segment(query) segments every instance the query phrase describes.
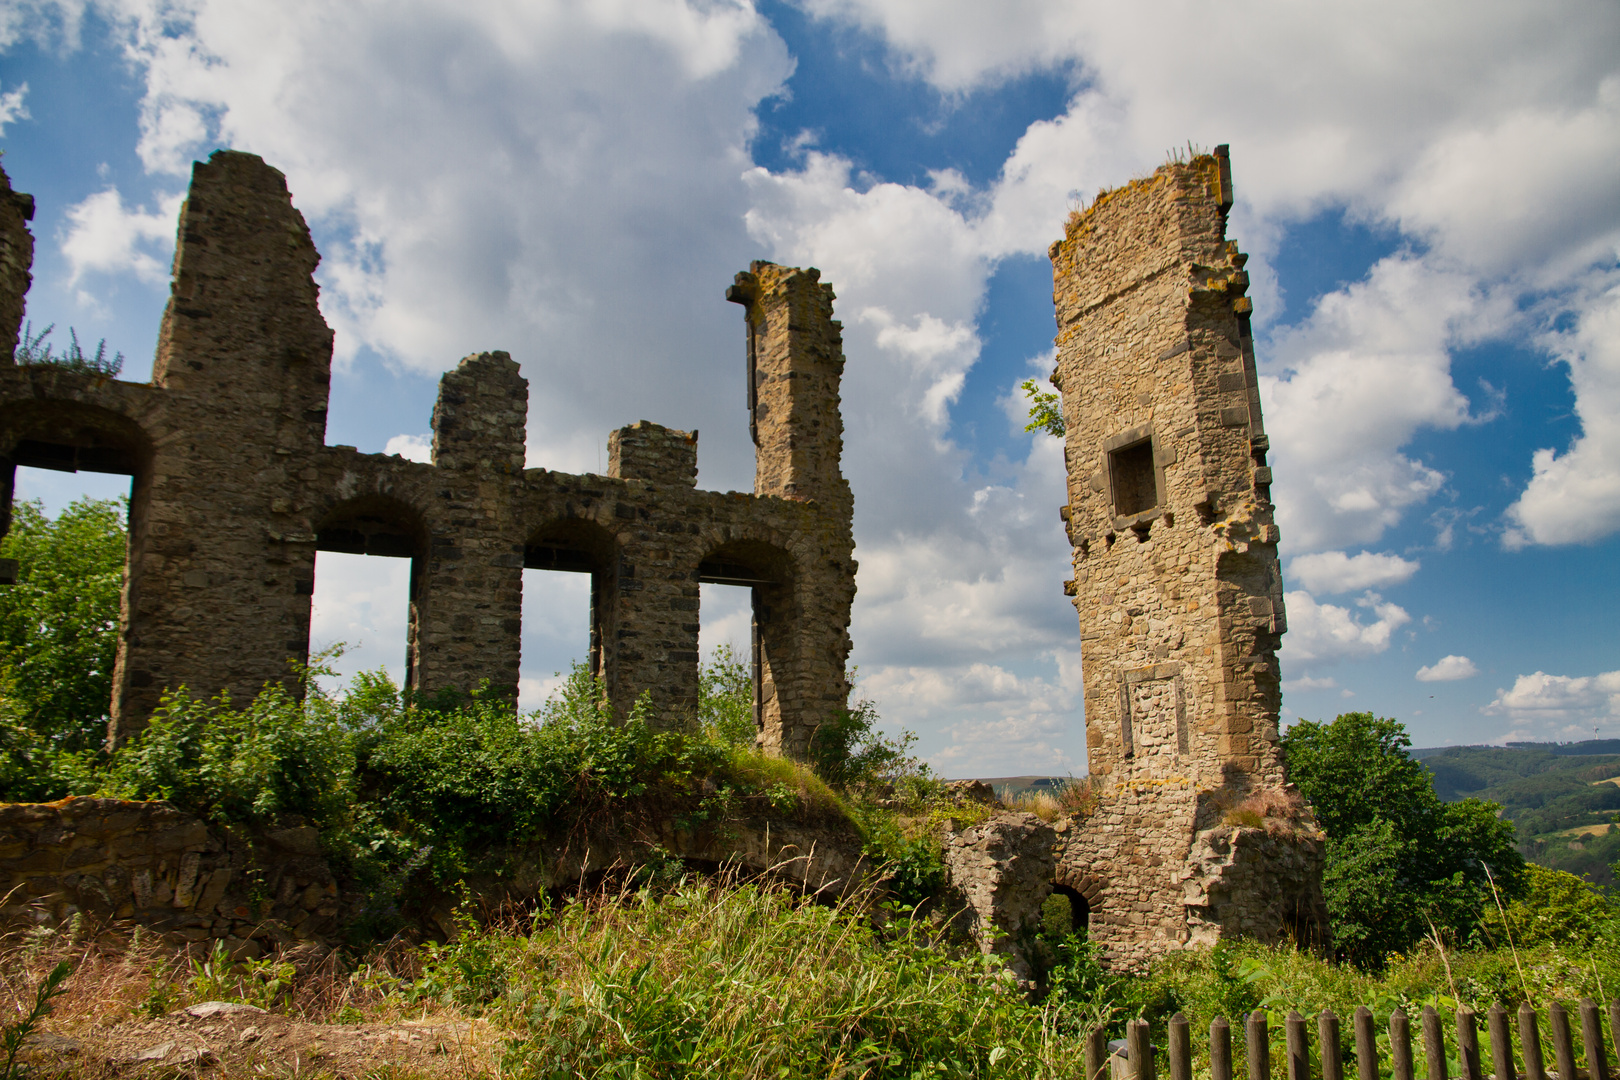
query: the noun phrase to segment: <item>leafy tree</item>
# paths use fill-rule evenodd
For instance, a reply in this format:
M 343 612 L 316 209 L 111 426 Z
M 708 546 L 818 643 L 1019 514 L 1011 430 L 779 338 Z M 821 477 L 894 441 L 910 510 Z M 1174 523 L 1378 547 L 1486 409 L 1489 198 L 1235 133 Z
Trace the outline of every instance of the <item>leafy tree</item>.
M 120 599 L 125 558 L 125 500 L 80 499 L 53 520 L 46 516 L 39 501 L 25 501 L 14 505 L 11 530 L 0 544 L 0 556 L 18 560 L 18 583 L 0 589 L 0 691 L 10 703 L 14 721 L 34 736 L 41 752 L 68 753 L 97 750 L 105 740 L 118 631 Z
M 1424 937 L 1436 932 L 1467 942 L 1478 936 L 1481 921 L 1495 906 L 1491 880 L 1510 897 L 1517 892 L 1525 864 L 1513 846 L 1514 826 L 1499 817 L 1500 806 L 1474 799 L 1445 804 L 1435 794 L 1427 771 L 1406 752 L 1411 743 L 1402 724 L 1367 713 L 1348 713 L 1329 723 L 1301 722 L 1282 737 L 1291 778 L 1313 806 L 1328 841 L 1324 886 L 1335 943 L 1341 954 L 1363 966 L 1379 967 L 1388 954 L 1407 950 Z
M 709 736 L 727 745 L 742 748 L 750 748 L 756 745 L 756 728 L 753 711 L 754 693 L 750 661 L 737 655 L 727 643 L 718 649 L 710 663 L 699 665 L 699 721 L 702 728 Z
M 1528 863 L 1523 895 L 1490 912 L 1485 929 L 1500 946 L 1510 939 L 1515 946 L 1525 947 L 1547 944 L 1591 948 L 1602 943 L 1620 943 L 1620 904 L 1573 874 Z
M 1042 392 L 1034 380 L 1030 378 L 1019 385 L 1030 402 L 1029 421 L 1023 429 L 1027 432 L 1041 431 L 1060 438 L 1066 434 L 1066 425 L 1061 409 L 1061 400 L 1058 394 Z

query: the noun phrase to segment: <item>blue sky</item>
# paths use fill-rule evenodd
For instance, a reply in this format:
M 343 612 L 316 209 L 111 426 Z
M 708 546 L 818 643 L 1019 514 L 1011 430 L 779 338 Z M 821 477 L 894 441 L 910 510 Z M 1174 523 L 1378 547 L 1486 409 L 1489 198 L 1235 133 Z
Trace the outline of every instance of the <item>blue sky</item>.
M 223 145 L 259 153 L 283 171 L 322 251 L 323 309 L 339 340 L 328 441 L 420 454 L 439 374 L 474 349 L 508 348 L 531 379 L 530 464 L 581 471 L 602 468 L 607 431 L 641 417 L 700 432 L 700 484 L 745 490 L 753 472 L 738 361 L 742 331 L 722 289 L 754 257 L 822 268 L 846 326 L 846 469 L 856 492 L 859 592 L 852 631 L 863 690 L 949 775 L 1084 771 L 1077 623 L 1059 585 L 1068 573 L 1058 444 L 1021 431 L 1015 384 L 1048 371 L 1053 330 L 1046 246 L 1095 190 L 1150 172 L 1175 146 L 1231 144 L 1238 200 L 1230 230 L 1250 261 L 1291 621 L 1283 655 L 1286 719 L 1365 709 L 1405 720 L 1418 745 L 1620 734 L 1620 182 L 1620 13 L 1611 2 L 1368 4 L 1322 9 L 1258 0 L 1229 5 L 881 0 L 400 3 L 377 7 L 209 0 L 26 1 L 0 11 L 0 142 L 14 186 L 37 196 L 35 284 L 28 317 L 125 353 L 127 378 L 147 377 L 188 163 Z M 403 566 L 323 554 L 318 567 L 316 641 L 349 641 L 343 669 L 398 664 L 403 651 Z M 535 703 L 586 642 L 583 581 L 529 571 L 525 584 L 525 701 Z M 705 587 L 705 648 L 746 636 L 741 596 Z M 54 505 L 118 484 L 29 472 L 20 491 Z

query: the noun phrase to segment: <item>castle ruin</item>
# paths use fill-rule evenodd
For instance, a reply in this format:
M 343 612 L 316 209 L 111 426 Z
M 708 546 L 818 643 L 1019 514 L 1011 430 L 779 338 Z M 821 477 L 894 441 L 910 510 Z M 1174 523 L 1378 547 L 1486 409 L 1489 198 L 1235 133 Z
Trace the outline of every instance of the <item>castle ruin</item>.
M 149 383 L 134 383 L 50 365 L 0 364 L 0 534 L 8 524 L 16 466 L 131 475 L 128 549 L 111 715 L 114 739 L 140 729 L 168 688 L 248 700 L 270 681 L 290 684 L 307 653 L 317 550 L 410 559 L 407 686 L 469 691 L 484 681 L 515 696 L 519 669 L 522 570 L 533 567 L 591 575 L 589 663 L 621 716 L 646 691 L 659 722 L 678 723 L 698 706 L 699 594 L 705 581 L 749 586 L 753 593 L 756 719 L 765 750 L 802 757 L 817 726 L 843 709 L 854 573 L 851 492 L 841 473 L 841 329 L 832 316 L 833 293 L 816 272 L 757 262 L 726 293 L 746 311 L 750 420 L 757 448 L 753 494 L 697 490 L 696 435 L 640 421 L 610 434 L 608 475 L 572 475 L 524 466 L 528 382 L 504 351 L 470 355 L 443 376 L 434 410 L 432 464 L 325 444 L 333 335 L 317 306 L 317 252 L 281 173 L 251 154 L 221 151 L 196 166 L 179 222 L 172 286 Z M 0 340 L 15 343 L 30 279 L 32 198 L 14 193 L 0 172 Z
M 1099 809 L 1060 839 L 1057 881 L 1088 909 L 1091 935 L 1115 965 L 1133 966 L 1158 953 L 1231 935 L 1317 944 L 1326 921 L 1320 888 L 1323 839 L 1285 776 L 1279 745 L 1280 685 L 1276 652 L 1286 626 L 1250 317 L 1245 257 L 1224 234 L 1233 191 L 1226 146 L 1099 196 L 1050 248 L 1058 329 L 1054 385 L 1062 392 L 1068 500 L 1061 512 L 1072 548 L 1074 579 L 1064 584 L 1079 613 L 1088 759 Z

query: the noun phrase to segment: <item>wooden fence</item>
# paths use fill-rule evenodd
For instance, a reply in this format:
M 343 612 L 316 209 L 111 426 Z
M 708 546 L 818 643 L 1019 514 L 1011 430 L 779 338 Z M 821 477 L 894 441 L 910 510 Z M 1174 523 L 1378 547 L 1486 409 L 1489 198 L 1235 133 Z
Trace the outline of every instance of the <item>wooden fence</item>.
M 1585 1067 L 1578 1067 L 1570 1013 L 1557 1002 L 1548 1010 L 1553 1069 L 1545 1061 L 1538 1012 L 1526 1002 L 1518 1009 L 1516 1025 L 1521 1056 L 1515 1059 L 1512 1020 L 1502 1005 L 1494 1005 L 1485 1016 L 1495 1080 L 1620 1080 L 1608 1063 L 1600 1005 L 1584 998 L 1578 1008 Z M 1319 1072 L 1314 1072 L 1308 1019 L 1292 1011 L 1285 1020 L 1286 1080 L 1346 1080 L 1340 1018 L 1326 1009 L 1315 1020 Z M 1390 1058 L 1386 1072 L 1380 1064 L 1375 1018 L 1364 1006 L 1351 1016 L 1355 1080 L 1415 1080 L 1411 1020 L 1397 1008 L 1388 1019 Z M 1148 1021 L 1129 1021 L 1123 1046 L 1107 1043 L 1101 1028 L 1091 1034 L 1084 1053 L 1088 1080 L 1106 1080 L 1110 1070 L 1118 1080 L 1156 1080 L 1155 1052 Z M 1455 1059 L 1461 1080 L 1488 1080 L 1481 1065 L 1479 1016 L 1464 1007 L 1456 1013 Z M 1424 1006 L 1419 1020 L 1427 1080 L 1449 1080 L 1448 1050 L 1442 1018 L 1432 1006 Z M 1272 1060 L 1266 1013 L 1256 1010 L 1246 1020 L 1247 1080 L 1271 1080 Z M 1194 1080 L 1190 1023 L 1178 1012 L 1168 1023 L 1167 1054 L 1171 1080 Z M 1224 1018 L 1216 1018 L 1209 1030 L 1210 1080 L 1233 1080 L 1231 1024 Z M 1620 1001 L 1608 1004 L 1607 1019 L 1611 1042 L 1620 1052 Z

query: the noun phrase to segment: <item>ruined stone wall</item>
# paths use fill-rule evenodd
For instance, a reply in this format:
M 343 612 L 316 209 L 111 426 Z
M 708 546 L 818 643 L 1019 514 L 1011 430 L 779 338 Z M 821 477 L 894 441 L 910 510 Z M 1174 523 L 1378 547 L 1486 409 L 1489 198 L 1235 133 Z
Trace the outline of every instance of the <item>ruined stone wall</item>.
M 589 573 L 592 580 L 590 659 L 621 715 L 646 691 L 658 722 L 679 723 L 697 706 L 699 584 L 717 580 L 755 589 L 763 677 L 761 741 L 771 750 L 802 755 L 814 728 L 842 706 L 854 570 L 850 492 L 839 471 L 841 342 L 830 293 L 815 273 L 756 263 L 749 273 L 749 363 L 761 372 L 759 481 L 752 495 L 696 490 L 696 435 L 641 422 L 612 435 L 608 477 L 525 468 L 526 382 L 505 352 L 476 353 L 445 374 L 434 411 L 431 465 L 324 443 L 333 335 L 320 315 L 313 273 L 319 257 L 280 173 L 253 155 L 222 151 L 196 166 L 180 222 L 171 299 L 164 316 L 151 384 L 136 384 L 53 367 L 0 365 L 0 480 L 8 487 L 17 464 L 132 475 L 129 551 L 112 713 L 115 734 L 139 730 L 166 688 L 247 699 L 306 656 L 317 549 L 411 560 L 407 681 L 415 687 L 472 689 L 482 682 L 516 693 L 524 567 Z M 22 196 L 0 200 L 0 314 L 22 310 L 30 240 L 15 216 Z
M 405 912 L 377 910 L 378 901 L 359 883 L 336 876 L 326 858 L 317 829 L 306 825 L 255 831 L 225 829 L 163 803 L 99 798 L 71 798 L 44 804 L 0 804 L 0 926 L 69 926 L 76 916 L 85 935 L 139 926 L 177 945 L 219 940 L 237 956 L 256 956 L 280 946 L 335 943 L 354 919 L 367 915 L 412 918 L 429 935 L 455 937 L 459 891 L 407 897 Z M 628 801 L 615 815 L 596 815 L 583 826 L 483 854 L 503 871 L 471 875 L 465 884 L 487 910 L 532 903 L 548 892 L 574 888 L 598 875 L 673 855 L 703 867 L 729 866 L 736 873 L 761 875 L 834 898 L 859 885 L 866 871 L 861 837 L 849 818 L 802 809 L 794 814 L 747 812 L 725 820 L 709 820 L 666 802 L 654 808 Z
M 1097 813 L 1065 840 L 1064 874 L 1099 892 L 1090 917 L 1094 936 L 1117 964 L 1129 965 L 1192 940 L 1189 917 L 1275 940 L 1293 927 L 1257 928 L 1253 913 L 1269 901 L 1246 887 L 1211 887 L 1195 898 L 1185 887 L 1193 845 L 1238 805 L 1286 784 L 1278 743 L 1279 679 L 1276 654 L 1285 620 L 1252 342 L 1243 255 L 1224 235 L 1232 188 L 1225 147 L 1100 196 L 1051 248 L 1058 331 L 1055 383 L 1062 393 L 1068 497 L 1062 513 L 1073 549 L 1074 579 L 1065 585 L 1079 613 L 1089 765 L 1101 795 Z M 1315 870 L 1294 882 L 1311 912 L 1319 909 L 1319 850 Z M 1303 818 L 1280 831 L 1308 838 L 1317 834 Z M 1292 805 L 1280 796 L 1266 805 Z

